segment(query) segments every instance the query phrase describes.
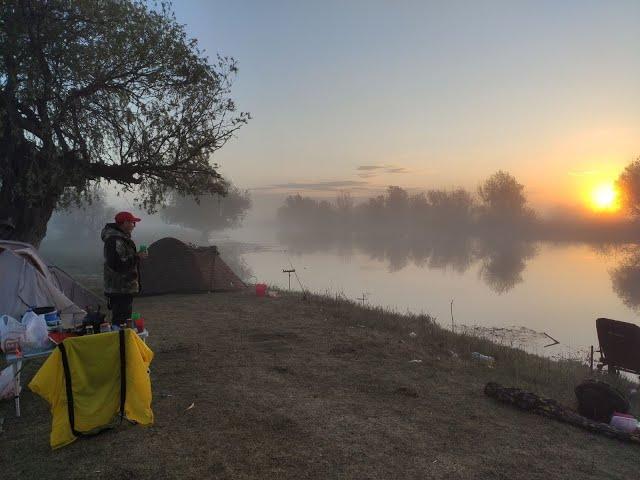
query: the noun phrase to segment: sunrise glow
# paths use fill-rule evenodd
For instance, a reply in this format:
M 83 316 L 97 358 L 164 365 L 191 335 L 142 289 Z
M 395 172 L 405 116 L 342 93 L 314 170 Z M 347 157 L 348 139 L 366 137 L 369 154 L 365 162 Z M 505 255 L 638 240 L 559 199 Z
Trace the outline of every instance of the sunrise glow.
M 594 188 L 591 193 L 591 200 L 592 208 L 597 211 L 617 211 L 619 208 L 619 204 L 618 193 L 613 183 L 603 183 Z

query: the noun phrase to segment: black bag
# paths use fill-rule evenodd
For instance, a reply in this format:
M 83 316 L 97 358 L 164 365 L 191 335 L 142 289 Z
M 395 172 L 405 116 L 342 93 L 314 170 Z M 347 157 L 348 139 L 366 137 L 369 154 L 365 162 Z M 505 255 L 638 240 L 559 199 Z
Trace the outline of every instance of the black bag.
M 583 416 L 596 421 L 605 423 L 609 423 L 614 412 L 624 413 L 628 413 L 630 408 L 629 402 L 623 394 L 607 383 L 595 380 L 586 380 L 575 388 L 575 392 L 578 403 L 578 412 Z
M 88 325 L 92 325 L 94 333 L 100 333 L 100 325 L 105 322 L 106 314 L 102 313 L 100 307 L 95 311 L 92 311 L 89 307 L 87 313 L 87 314 L 83 320 L 82 325 L 83 326 L 78 329 L 78 333 L 84 334 L 85 330 Z
M 36 307 L 32 308 L 33 312 L 37 315 L 39 315 L 51 313 L 55 311 L 55 307 L 53 306 L 48 306 L 44 307 Z

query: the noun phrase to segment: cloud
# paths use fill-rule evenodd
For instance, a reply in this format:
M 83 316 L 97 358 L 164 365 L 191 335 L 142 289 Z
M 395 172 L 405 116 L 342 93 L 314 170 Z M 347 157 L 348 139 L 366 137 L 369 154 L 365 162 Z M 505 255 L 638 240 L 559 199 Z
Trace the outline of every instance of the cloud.
M 302 190 L 325 191 L 335 191 L 343 189 L 365 189 L 368 185 L 367 181 L 341 180 L 337 181 L 315 182 L 310 183 L 296 182 L 287 183 L 255 188 L 252 190 Z
M 403 167 L 396 167 L 390 166 L 384 171 L 387 173 L 395 174 L 399 174 L 412 173 Z
M 598 170 L 589 170 L 587 171 L 572 171 L 568 172 L 569 177 L 570 176 L 575 176 L 579 177 L 584 176 L 596 175 L 600 173 Z
M 405 168 L 394 165 L 361 165 L 356 168 L 357 171 L 366 172 L 357 174 L 362 178 L 369 178 L 374 176 L 383 171 L 388 174 L 407 174 L 411 172 Z

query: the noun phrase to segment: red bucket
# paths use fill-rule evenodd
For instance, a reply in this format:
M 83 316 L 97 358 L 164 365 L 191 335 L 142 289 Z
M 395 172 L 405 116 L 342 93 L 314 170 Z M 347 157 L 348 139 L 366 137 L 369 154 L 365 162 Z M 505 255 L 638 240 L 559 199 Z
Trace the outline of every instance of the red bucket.
M 267 285 L 262 283 L 258 283 L 260 284 L 256 284 L 256 296 L 260 297 L 264 297 L 266 294 L 267 289 Z

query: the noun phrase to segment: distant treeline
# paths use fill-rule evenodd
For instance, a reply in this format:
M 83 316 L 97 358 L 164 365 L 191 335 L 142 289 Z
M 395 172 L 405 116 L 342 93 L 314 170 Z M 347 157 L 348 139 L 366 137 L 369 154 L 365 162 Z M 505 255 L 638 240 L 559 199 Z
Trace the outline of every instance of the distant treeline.
M 524 234 L 530 232 L 536 225 L 536 214 L 527 204 L 523 186 L 510 174 L 500 170 L 482 184 L 475 195 L 461 188 L 448 190 L 439 189 L 413 194 L 398 186 L 389 186 L 385 194 L 376 196 L 357 204 L 349 193 L 342 193 L 332 202 L 296 195 L 288 197 L 278 211 L 278 220 L 284 228 L 296 230 L 314 230 L 335 229 L 357 231 L 375 230 L 392 235 L 433 230 L 464 233 L 468 234 L 507 230 Z
M 536 240 L 603 242 L 637 242 L 640 234 L 639 216 L 588 216 L 574 212 L 567 212 L 547 218 L 541 218 L 528 204 L 523 185 L 507 172 L 500 171 L 490 177 L 473 193 L 462 188 L 448 189 L 435 189 L 413 194 L 398 186 L 389 186 L 385 193 L 357 203 L 349 193 L 340 193 L 334 201 L 318 200 L 297 194 L 288 197 L 278 211 L 279 226 L 290 232 L 342 232 L 367 233 L 382 236 L 407 235 L 421 238 L 426 235 L 505 236 Z M 624 201 L 626 194 L 620 189 Z

